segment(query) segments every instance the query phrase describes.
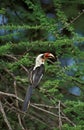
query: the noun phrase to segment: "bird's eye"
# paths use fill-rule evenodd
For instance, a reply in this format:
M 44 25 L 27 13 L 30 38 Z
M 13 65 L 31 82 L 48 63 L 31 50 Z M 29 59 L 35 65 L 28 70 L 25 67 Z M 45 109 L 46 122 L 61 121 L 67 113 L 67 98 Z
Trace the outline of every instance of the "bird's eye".
M 41 58 L 44 59 L 44 55 L 42 55 Z

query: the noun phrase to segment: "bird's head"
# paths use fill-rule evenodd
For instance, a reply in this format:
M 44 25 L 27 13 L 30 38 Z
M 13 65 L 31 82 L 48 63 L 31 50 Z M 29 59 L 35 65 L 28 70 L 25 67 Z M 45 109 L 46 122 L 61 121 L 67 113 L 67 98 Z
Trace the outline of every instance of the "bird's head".
M 51 53 L 47 53 L 49 52 L 41 54 L 36 57 L 36 66 L 41 66 L 39 65 L 44 64 L 45 60 L 46 60 L 50 58 L 55 58 L 53 54 Z
M 43 56 L 45 60 L 51 58 L 55 58 L 55 56 L 51 53 L 47 53 L 49 52 L 45 53 L 44 52 Z

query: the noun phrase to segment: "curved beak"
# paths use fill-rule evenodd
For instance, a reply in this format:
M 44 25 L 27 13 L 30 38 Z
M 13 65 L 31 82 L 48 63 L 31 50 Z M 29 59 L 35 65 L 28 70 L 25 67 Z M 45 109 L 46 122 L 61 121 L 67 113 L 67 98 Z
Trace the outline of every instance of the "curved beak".
M 55 57 L 51 52 L 49 55 L 49 58 L 55 58 Z

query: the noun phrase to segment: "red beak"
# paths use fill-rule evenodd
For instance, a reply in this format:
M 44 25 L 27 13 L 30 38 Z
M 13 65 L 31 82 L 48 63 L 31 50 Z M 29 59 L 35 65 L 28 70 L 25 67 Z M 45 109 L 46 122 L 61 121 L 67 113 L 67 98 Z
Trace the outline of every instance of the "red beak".
M 44 57 L 47 59 L 48 58 L 55 58 L 55 56 L 51 53 L 44 53 Z

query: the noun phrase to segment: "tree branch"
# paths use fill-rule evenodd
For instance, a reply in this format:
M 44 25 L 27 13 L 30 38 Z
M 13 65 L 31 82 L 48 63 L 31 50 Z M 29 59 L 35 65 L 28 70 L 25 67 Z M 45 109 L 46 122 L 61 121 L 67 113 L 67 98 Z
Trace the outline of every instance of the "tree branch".
M 44 104 L 39 104 L 33 103 L 33 105 L 43 107 L 51 109 L 55 109 L 59 107 L 57 106 L 51 106 Z
M 18 60 L 15 56 L 7 54 L 4 55 L 6 56 L 14 60 L 14 61 L 18 61 Z M 23 65 L 21 63 L 20 65 L 25 72 L 28 73 L 29 73 L 28 69 Z
M 59 130 L 62 130 L 61 126 L 62 128 L 62 125 L 61 114 L 61 110 L 60 106 L 61 108 L 60 104 L 61 106 L 60 102 L 60 100 L 58 106 L 59 118 Z
M 12 128 L 7 118 L 4 110 L 2 104 L 1 100 L 0 102 L 0 110 L 3 116 L 5 122 L 8 127 L 9 130 L 12 130 Z
M 52 112 L 46 110 L 42 108 L 38 107 L 31 103 L 30 106 L 32 106 L 32 107 L 37 109 L 38 110 L 42 111 L 46 113 L 54 116 L 55 117 L 59 118 L 59 115 L 56 114 Z M 23 102 L 23 100 L 15 95 L 16 94 L 5 93 L 0 91 L 0 95 L 12 97 L 22 102 Z M 74 123 L 62 112 L 61 112 L 63 116 L 60 115 L 60 118 L 64 119 L 69 122 L 72 126 L 76 126 L 75 123 Z M 23 113 L 25 114 L 24 111 Z
M 24 101 L 22 99 L 18 97 L 14 94 L 7 93 L 0 91 L 0 95 L 12 97 L 22 102 Z

